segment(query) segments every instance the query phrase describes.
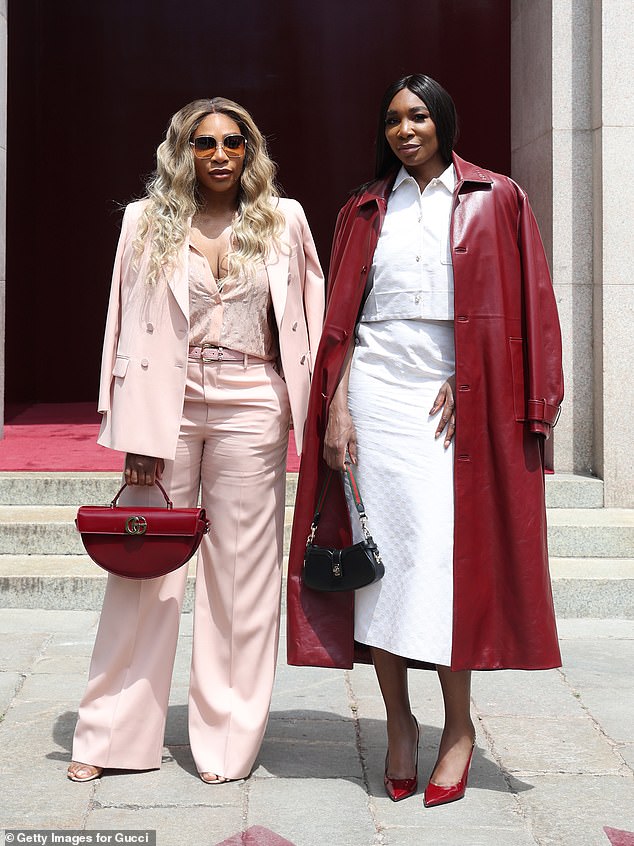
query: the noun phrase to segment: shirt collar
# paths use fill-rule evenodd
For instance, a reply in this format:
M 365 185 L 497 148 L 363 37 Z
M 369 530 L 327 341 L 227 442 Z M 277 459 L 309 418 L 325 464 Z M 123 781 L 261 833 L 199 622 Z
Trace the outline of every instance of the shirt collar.
M 452 195 L 454 191 L 456 179 L 454 166 L 452 162 L 448 166 L 437 179 L 437 182 L 441 183 Z M 393 194 L 405 181 L 411 181 L 417 185 L 416 180 L 409 174 L 404 166 L 401 166 L 396 177 L 392 191 Z

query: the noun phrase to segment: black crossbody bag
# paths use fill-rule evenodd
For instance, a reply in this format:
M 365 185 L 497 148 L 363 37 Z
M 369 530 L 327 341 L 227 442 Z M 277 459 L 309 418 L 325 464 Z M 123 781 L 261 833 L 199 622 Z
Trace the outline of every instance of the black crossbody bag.
M 329 470 L 322 489 L 312 521 L 305 552 L 302 577 L 306 586 L 317 591 L 330 592 L 355 590 L 368 585 L 382 578 L 385 572 L 379 551 L 367 527 L 367 517 L 355 477 L 350 464 L 346 464 L 346 471 L 364 539 L 356 544 L 340 549 L 319 546 L 314 541 L 323 505 L 333 472 Z

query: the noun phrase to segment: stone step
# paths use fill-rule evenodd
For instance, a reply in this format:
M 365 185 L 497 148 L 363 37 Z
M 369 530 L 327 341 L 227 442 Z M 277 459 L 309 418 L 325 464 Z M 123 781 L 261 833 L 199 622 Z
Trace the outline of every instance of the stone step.
M 1 472 L 0 477 L 0 505 L 57 505 L 108 504 L 116 494 L 121 484 L 121 474 L 109 472 L 92 473 L 70 472 L 58 473 L 48 472 Z
M 634 558 L 621 559 L 601 558 L 562 558 L 550 557 L 550 569 L 557 617 L 566 618 L 609 618 L 634 619 Z
M 54 473 L 0 472 L 0 505 L 57 505 L 108 504 L 112 499 L 120 486 L 121 474 L 112 472 L 92 473 Z M 548 508 L 601 508 L 603 504 L 603 481 L 594 477 L 570 474 L 546 475 L 546 500 Z M 288 473 L 286 500 L 288 505 L 293 505 L 297 484 L 297 473 Z
M 9 608 L 73 609 L 98 610 L 101 605 L 107 575 L 85 555 L 0 555 L 0 607 Z M 584 617 L 634 619 L 634 559 L 605 559 L 551 558 L 550 564 L 555 605 L 558 618 Z M 193 560 L 189 565 L 188 581 L 184 609 L 191 611 L 195 568 Z
M 547 508 L 602 508 L 604 503 L 603 487 L 603 481 L 593 476 L 567 473 L 547 474 L 545 478 L 546 498 Z
M 548 538 L 550 555 L 556 557 L 634 558 L 634 509 L 549 509 L 548 516 Z M 0 554 L 19 554 L 42 555 L 49 554 L 70 555 L 81 554 L 84 549 L 74 525 L 76 506 L 22 506 L 0 506 Z M 284 551 L 288 552 L 293 515 L 293 506 L 287 504 L 285 508 L 285 528 Z
M 634 509 L 573 509 L 555 508 L 548 511 L 548 541 L 550 555 L 557 558 L 634 558 Z
M 0 472 L 0 506 L 18 506 L 22 505 L 35 506 L 76 506 L 87 504 L 109 504 L 121 486 L 121 474 L 109 472 L 96 473 L 66 472 L 62 473 L 26 472 Z M 286 500 L 288 505 L 293 505 L 297 486 L 297 473 L 287 473 Z
M 107 574 L 86 555 L 0 555 L 0 608 L 38 609 L 99 610 L 102 604 L 107 578 Z M 183 611 L 192 612 L 194 605 L 195 559 L 188 563 L 188 575 L 183 607 Z M 283 561 L 284 577 L 287 570 L 287 556 Z
M 77 511 L 76 506 L 22 506 L 0 506 L 0 555 L 81 555 L 84 551 L 81 538 L 75 527 L 74 522 Z M 284 552 L 288 552 L 293 515 L 293 505 L 285 505 Z

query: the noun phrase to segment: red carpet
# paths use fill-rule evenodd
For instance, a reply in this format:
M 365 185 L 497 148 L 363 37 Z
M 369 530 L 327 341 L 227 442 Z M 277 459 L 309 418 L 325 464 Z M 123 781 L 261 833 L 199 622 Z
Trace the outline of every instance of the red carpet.
M 123 464 L 123 454 L 101 447 L 96 443 L 100 422 L 100 415 L 96 412 L 94 403 L 47 404 L 7 406 L 5 413 L 4 437 L 0 442 L 0 471 L 121 471 Z M 300 460 L 296 457 L 293 435 L 291 431 L 287 471 L 297 471 Z

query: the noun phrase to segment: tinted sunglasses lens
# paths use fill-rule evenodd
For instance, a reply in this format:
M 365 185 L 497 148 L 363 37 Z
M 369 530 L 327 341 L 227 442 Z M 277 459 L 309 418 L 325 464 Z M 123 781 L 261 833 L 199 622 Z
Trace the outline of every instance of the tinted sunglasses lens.
M 233 158 L 244 156 L 245 151 L 246 139 L 241 134 L 233 134 L 225 137 L 222 141 L 218 142 L 213 136 L 199 136 L 193 139 L 194 155 L 199 158 L 207 158 L 213 156 L 219 143 L 228 157 Z
M 194 152 L 197 158 L 204 158 L 210 157 L 214 154 L 216 147 L 216 139 L 210 136 L 199 136 L 193 140 Z
M 245 140 L 244 136 L 237 134 L 233 135 L 229 135 L 222 140 L 222 145 L 228 157 L 234 157 L 243 156 L 245 149 Z

